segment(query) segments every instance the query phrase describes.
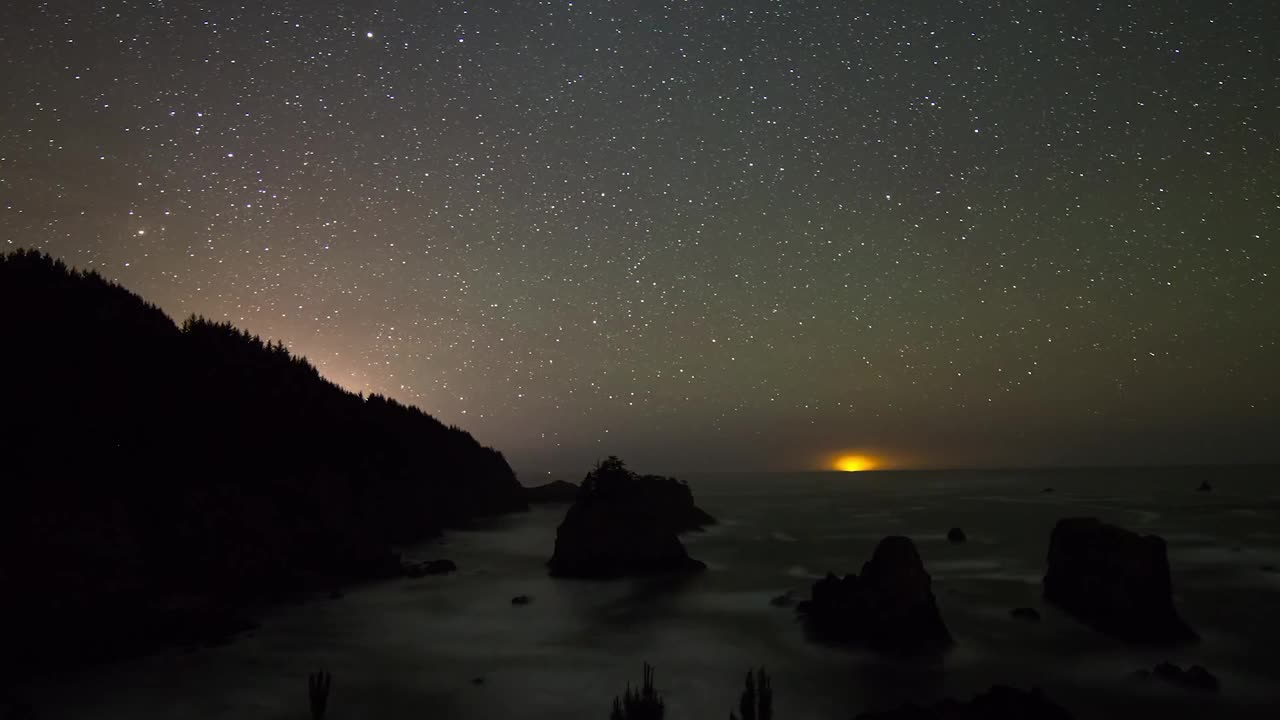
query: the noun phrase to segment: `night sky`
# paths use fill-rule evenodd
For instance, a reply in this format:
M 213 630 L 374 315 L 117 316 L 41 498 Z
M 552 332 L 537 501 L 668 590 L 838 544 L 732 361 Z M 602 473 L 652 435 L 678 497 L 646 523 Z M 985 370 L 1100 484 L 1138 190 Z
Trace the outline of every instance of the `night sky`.
M 884 0 L 681 2 L 386 2 L 39 2 L 8 0 L 0 10 L 0 249 L 39 248 L 80 268 L 94 268 L 181 318 L 196 312 L 284 342 L 344 387 L 406 400 L 504 450 L 526 482 L 547 470 L 580 472 L 601 455 L 620 454 L 641 471 L 819 468 L 839 451 L 864 451 L 895 467 L 1280 460 L 1280 4 L 1273 0 L 1124 2 Z

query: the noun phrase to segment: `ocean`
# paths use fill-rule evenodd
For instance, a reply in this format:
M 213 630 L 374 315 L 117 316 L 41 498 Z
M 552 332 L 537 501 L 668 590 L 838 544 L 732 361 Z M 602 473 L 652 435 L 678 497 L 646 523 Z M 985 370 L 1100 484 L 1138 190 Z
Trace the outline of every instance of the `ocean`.
M 598 582 L 549 579 L 544 566 L 566 506 L 545 506 L 407 550 L 407 559 L 450 558 L 460 567 L 455 575 L 389 581 L 263 612 L 261 628 L 222 647 L 161 653 L 29 687 L 28 700 L 45 717 L 92 720 L 307 718 L 307 673 L 323 668 L 334 675 L 329 718 L 383 719 L 606 718 L 614 696 L 640 681 L 642 662 L 652 663 L 670 720 L 725 717 L 736 704 L 747 669 L 764 665 L 772 677 L 778 720 L 836 720 L 864 711 L 947 697 L 966 698 L 996 683 L 1040 688 L 1079 718 L 1275 718 L 1280 698 L 1280 468 L 1251 468 L 715 474 L 686 475 L 699 505 L 720 520 L 719 526 L 684 538 L 691 555 L 707 563 L 708 571 L 690 578 Z M 1202 637 L 1201 643 L 1173 650 L 1134 649 L 1091 630 L 1039 599 L 1050 533 L 1059 517 L 1092 516 L 1144 533 L 1160 534 L 1168 542 L 1177 607 Z M 792 608 L 773 607 L 770 599 L 791 589 L 806 596 L 811 582 L 828 571 L 857 573 L 881 537 L 909 535 L 920 550 L 944 619 L 958 642 L 940 662 L 889 661 L 867 653 L 823 647 L 807 641 Z M 1207 666 L 1222 682 L 1221 694 L 1202 694 L 1128 677 L 1163 660 Z M 1008 617 L 1011 607 L 1039 608 L 1044 620 L 1033 624 Z M 944 537 L 950 527 L 962 527 L 969 542 L 951 545 Z M 515 595 L 531 595 L 528 606 L 511 605 Z M 1213 484 L 1213 492 L 1195 492 L 1203 479 Z

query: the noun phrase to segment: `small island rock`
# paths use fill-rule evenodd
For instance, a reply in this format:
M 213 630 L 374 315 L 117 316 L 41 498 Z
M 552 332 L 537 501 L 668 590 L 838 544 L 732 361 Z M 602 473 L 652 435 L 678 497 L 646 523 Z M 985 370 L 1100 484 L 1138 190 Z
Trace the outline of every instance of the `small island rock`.
M 1171 580 L 1165 541 L 1157 536 L 1146 536 L 1090 518 L 1071 518 L 1059 521 L 1052 532 L 1048 557 L 1048 568 L 1043 581 L 1044 598 L 1096 629 L 1124 641 L 1157 645 L 1170 645 L 1197 640 L 1198 636 L 1180 616 L 1173 605 Z
M 579 491 L 578 485 L 562 480 L 558 480 L 524 489 L 525 499 L 532 504 L 570 503 L 575 500 Z
M 1197 488 L 1197 492 L 1211 492 L 1213 489 L 1211 484 L 1206 480 L 1201 483 Z
M 533 599 L 528 595 L 516 595 L 511 600 L 511 604 L 515 606 L 519 606 L 528 605 Z
M 952 527 L 947 534 L 947 538 L 949 542 L 957 544 L 964 543 L 967 541 L 967 537 L 964 531 L 958 527 Z
M 456 564 L 450 560 L 446 559 L 440 559 L 414 563 L 405 563 L 402 567 L 402 574 L 406 577 L 415 578 L 419 578 L 431 575 L 441 575 L 456 572 L 457 568 Z
M 1010 612 L 1010 616 L 1015 619 L 1037 622 L 1041 620 L 1041 616 L 1036 609 L 1029 607 L 1014 608 Z
M 1211 692 L 1218 692 L 1220 688 L 1219 680 L 1202 666 L 1198 665 L 1192 665 L 1184 671 L 1180 666 L 1167 662 L 1162 662 L 1149 671 L 1144 669 L 1134 674 L 1140 679 L 1148 680 L 1154 678 L 1184 689 Z
M 810 635 L 819 641 L 866 647 L 881 653 L 895 655 L 914 655 L 935 653 L 950 647 L 954 641 L 940 615 L 931 588 L 931 578 L 925 570 L 915 545 L 908 537 L 890 536 L 881 540 L 869 561 L 864 564 L 861 576 L 850 574 L 841 579 L 831 573 L 813 585 L 811 599 L 798 604 L 797 611 L 803 616 Z
M 703 570 L 706 565 L 689 557 L 678 536 L 681 532 L 700 529 L 716 520 L 695 506 L 688 485 L 667 477 L 633 474 L 617 457 L 611 457 L 597 465 L 586 477 L 576 499 L 558 528 L 553 556 L 547 563 L 552 576 L 603 579 L 632 575 Z
M 797 602 L 795 590 L 789 590 L 784 593 L 771 598 L 770 603 L 773 607 L 777 607 L 782 608 L 794 606 Z

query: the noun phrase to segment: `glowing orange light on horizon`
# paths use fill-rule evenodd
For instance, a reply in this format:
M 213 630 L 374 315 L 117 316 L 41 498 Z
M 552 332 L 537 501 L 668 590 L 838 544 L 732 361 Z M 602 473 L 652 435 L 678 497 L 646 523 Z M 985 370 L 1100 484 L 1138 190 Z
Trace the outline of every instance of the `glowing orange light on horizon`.
M 833 469 L 842 472 L 857 472 L 871 470 L 878 466 L 876 459 L 870 456 L 862 454 L 845 454 L 837 457 L 832 464 Z

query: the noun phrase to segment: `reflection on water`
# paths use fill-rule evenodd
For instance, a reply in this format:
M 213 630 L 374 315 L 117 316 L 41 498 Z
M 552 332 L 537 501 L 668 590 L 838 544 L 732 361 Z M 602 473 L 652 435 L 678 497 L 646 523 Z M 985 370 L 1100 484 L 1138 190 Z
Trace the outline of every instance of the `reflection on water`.
M 777 716 L 792 719 L 845 718 L 858 711 L 948 695 L 967 696 L 996 682 L 1041 686 L 1080 717 L 1270 717 L 1268 705 L 1280 702 L 1269 681 L 1276 676 L 1280 622 L 1272 610 L 1280 592 L 1280 575 L 1261 566 L 1280 563 L 1279 507 L 1268 472 L 1214 469 L 1214 493 L 1192 493 L 1199 481 L 1195 471 L 1040 473 L 859 473 L 856 481 L 827 475 L 687 476 L 701 505 L 726 522 L 711 531 L 686 537 L 691 553 L 711 568 L 697 577 L 600 582 L 551 580 L 544 569 L 564 507 L 542 509 L 412 550 L 411 558 L 450 557 L 460 566 L 457 575 L 391 582 L 349 591 L 345 598 L 274 609 L 255 634 L 223 648 L 161 655 L 101 670 L 33 691 L 32 701 L 50 717 L 120 720 L 305 717 L 307 673 L 322 667 L 333 672 L 332 718 L 601 718 L 627 682 L 636 682 L 642 660 L 652 662 L 672 719 L 723 717 L 733 705 L 747 666 L 766 664 L 774 678 Z M 1178 604 L 1205 638 L 1199 646 L 1168 652 L 1131 650 L 1078 625 L 1038 600 L 1049 531 L 1057 518 L 1084 513 L 1168 538 Z M 858 572 L 879 538 L 890 533 L 916 537 L 944 616 L 960 645 L 940 664 L 894 662 L 806 643 L 790 609 L 771 607 L 769 599 L 828 571 Z M 1222 698 L 1201 698 L 1158 686 L 1128 684 L 1126 673 L 1165 660 L 1206 665 L 1224 681 Z M 1045 619 L 1036 625 L 1009 619 L 1009 608 L 1037 606 Z M 952 526 L 964 527 L 972 542 L 952 546 L 944 534 Z M 512 606 L 514 595 L 530 595 L 530 605 Z

